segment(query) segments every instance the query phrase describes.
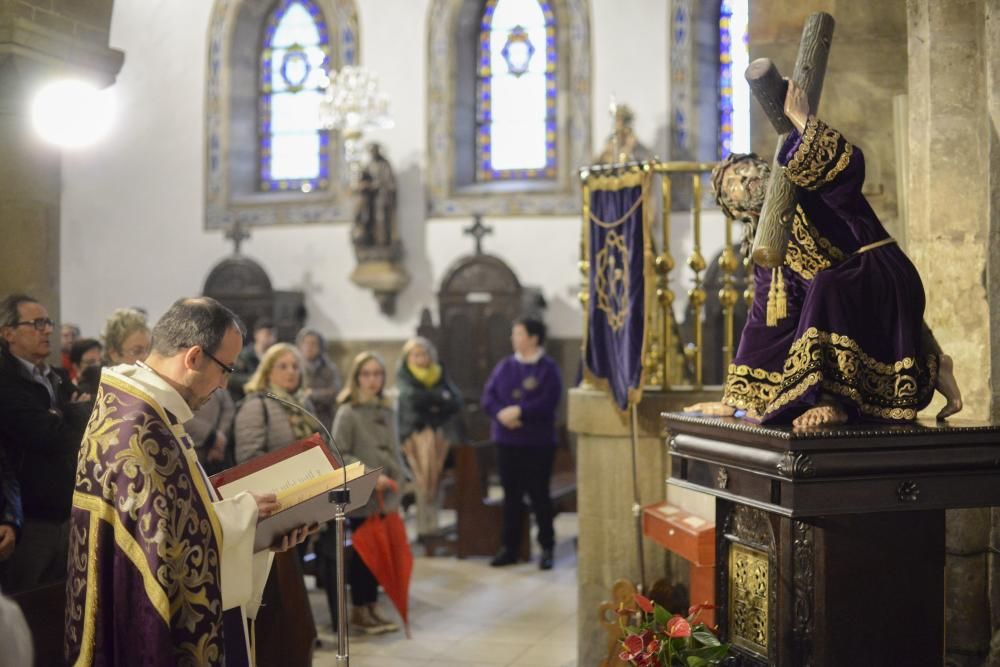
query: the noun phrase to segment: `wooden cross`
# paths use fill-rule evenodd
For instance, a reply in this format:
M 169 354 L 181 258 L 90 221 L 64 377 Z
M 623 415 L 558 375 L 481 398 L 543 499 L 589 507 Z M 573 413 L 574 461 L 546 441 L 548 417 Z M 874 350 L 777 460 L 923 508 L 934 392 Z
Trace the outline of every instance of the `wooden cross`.
M 783 263 L 796 203 L 795 187 L 786 177 L 778 162 L 778 154 L 792 125 L 783 112 L 787 84 L 770 60 L 761 58 L 750 64 L 745 75 L 752 92 L 779 135 L 769 181 L 753 244 L 752 259 L 756 264 L 769 268 L 779 267 Z M 803 89 L 809 102 L 810 113 L 815 113 L 818 106 L 827 64 L 835 22 L 830 14 L 819 12 L 809 16 L 804 25 L 798 53 L 791 78 Z
M 475 255 L 483 255 L 482 248 L 482 241 L 483 237 L 493 233 L 493 227 L 489 226 L 483 225 L 482 220 L 482 215 L 478 213 L 474 215 L 474 224 L 463 229 L 463 234 L 472 236 L 475 240 Z
M 250 233 L 244 229 L 242 222 L 237 218 L 231 225 L 229 230 L 223 235 L 234 243 L 234 254 L 238 255 L 243 241 L 250 238 Z

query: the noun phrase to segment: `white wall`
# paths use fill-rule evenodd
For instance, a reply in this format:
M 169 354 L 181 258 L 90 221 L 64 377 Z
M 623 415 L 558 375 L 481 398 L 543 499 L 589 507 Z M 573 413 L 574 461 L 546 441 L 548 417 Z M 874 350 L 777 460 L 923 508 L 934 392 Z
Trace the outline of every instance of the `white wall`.
M 204 97 L 210 0 L 116 0 L 110 44 L 126 52 L 125 63 L 114 87 L 120 109 L 114 134 L 99 146 L 65 156 L 63 171 L 62 277 L 63 319 L 81 324 L 85 335 L 96 335 L 114 307 L 144 305 L 155 320 L 175 298 L 199 293 L 210 268 L 232 248 L 219 232 L 204 232 Z M 344 339 L 401 339 L 414 332 L 422 306 L 435 304 L 434 293 L 443 275 L 455 261 L 472 250 L 472 239 L 460 233 L 469 219 L 426 219 L 423 177 L 427 123 L 425 92 L 428 0 L 358 0 L 363 64 L 377 72 L 391 101 L 395 127 L 372 137 L 382 143 L 400 181 L 400 228 L 413 281 L 400 296 L 394 317 L 382 316 L 371 294 L 348 281 L 354 262 L 347 222 L 311 226 L 256 229 L 243 251 L 263 264 L 277 289 L 304 288 L 312 325 Z M 659 0 L 592 0 L 591 9 L 593 88 L 593 145 L 596 152 L 611 128 L 606 105 L 611 94 L 634 108 L 638 138 L 660 155 L 665 154 L 667 107 L 667 4 Z M 496 232 L 484 240 L 485 249 L 508 262 L 524 284 L 541 286 L 548 301 L 551 333 L 560 337 L 580 335 L 577 258 L 580 226 L 579 217 L 487 219 Z

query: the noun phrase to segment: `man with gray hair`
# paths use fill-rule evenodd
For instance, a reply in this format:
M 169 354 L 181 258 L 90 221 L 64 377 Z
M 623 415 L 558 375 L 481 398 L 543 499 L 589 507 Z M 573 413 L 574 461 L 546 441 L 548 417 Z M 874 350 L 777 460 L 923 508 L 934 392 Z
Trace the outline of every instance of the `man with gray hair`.
M 87 404 L 81 401 L 75 386 L 61 368 L 49 366 L 47 361 L 52 351 L 53 322 L 44 306 L 31 296 L 16 293 L 0 300 L 0 444 L 4 451 L 0 453 L 19 486 L 23 512 L 23 522 L 17 534 L 17 543 L 11 555 L 9 551 L 15 530 L 0 520 L 0 553 L 10 556 L 0 566 L 0 588 L 10 595 L 64 579 L 67 547 L 69 541 L 68 524 L 77 452 L 88 414 Z
M 177 300 L 152 330 L 152 351 L 145 361 L 103 370 L 95 407 L 82 442 L 73 501 L 66 613 L 66 661 L 84 665 L 119 662 L 148 665 L 237 665 L 252 664 L 247 620 L 255 617 L 273 556 L 270 552 L 252 553 L 257 521 L 280 509 L 274 495 L 245 493 L 220 501 L 199 463 L 184 425 L 215 390 L 224 390 L 242 346 L 243 326 L 233 312 L 212 298 L 202 297 Z M 304 526 L 285 536 L 279 551 L 298 545 L 310 534 Z

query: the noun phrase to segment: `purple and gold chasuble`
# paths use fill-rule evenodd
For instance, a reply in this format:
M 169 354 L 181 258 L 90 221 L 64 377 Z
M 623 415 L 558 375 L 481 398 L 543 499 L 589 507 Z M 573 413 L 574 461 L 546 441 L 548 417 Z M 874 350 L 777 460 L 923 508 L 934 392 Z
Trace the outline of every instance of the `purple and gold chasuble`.
M 67 662 L 76 665 L 224 665 L 223 610 L 220 573 L 222 530 L 205 477 L 198 468 L 191 442 L 177 418 L 137 384 L 106 368 L 97 393 L 96 404 L 81 444 L 71 518 L 65 637 Z
M 747 412 L 747 418 L 763 422 L 787 422 L 818 402 L 822 393 L 834 396 L 844 407 L 852 420 L 910 421 L 930 402 L 937 379 L 938 355 L 922 347 L 921 332 L 925 302 L 923 286 L 915 267 L 890 237 L 861 193 L 864 176 L 863 152 L 845 140 L 840 133 L 811 116 L 802 135 L 793 130 L 782 149 L 779 158 L 790 181 L 798 186 L 798 201 L 784 264 L 780 269 L 787 296 L 787 314 L 772 327 L 767 324 L 766 311 L 772 271 L 754 266 L 755 295 L 737 352 L 728 370 L 723 402 Z

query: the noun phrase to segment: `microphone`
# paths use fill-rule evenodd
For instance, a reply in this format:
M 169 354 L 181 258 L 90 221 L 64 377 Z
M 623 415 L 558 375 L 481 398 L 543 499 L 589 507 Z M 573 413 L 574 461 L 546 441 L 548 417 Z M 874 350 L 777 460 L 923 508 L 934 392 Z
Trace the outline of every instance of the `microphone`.
M 343 471 L 344 483 L 341 485 L 346 488 L 347 481 L 346 462 L 342 453 L 335 439 L 329 430 L 318 417 L 298 404 L 284 399 L 269 391 L 265 391 L 264 396 L 296 410 L 302 414 L 310 418 L 313 422 L 319 426 L 328 438 L 328 440 L 335 450 Z

